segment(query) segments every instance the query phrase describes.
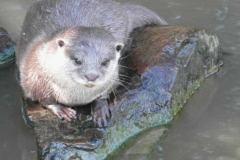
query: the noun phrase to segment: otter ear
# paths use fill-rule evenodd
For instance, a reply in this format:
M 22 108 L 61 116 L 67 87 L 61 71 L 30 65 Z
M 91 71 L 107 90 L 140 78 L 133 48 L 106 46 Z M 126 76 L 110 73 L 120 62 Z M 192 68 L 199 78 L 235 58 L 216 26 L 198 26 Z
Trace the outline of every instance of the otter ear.
M 66 41 L 65 43 L 64 39 L 57 39 L 56 42 L 59 48 L 60 47 L 61 48 L 65 46 L 66 45 Z
M 121 52 L 122 48 L 123 50 L 124 44 L 122 43 L 116 43 L 115 46 L 117 52 Z

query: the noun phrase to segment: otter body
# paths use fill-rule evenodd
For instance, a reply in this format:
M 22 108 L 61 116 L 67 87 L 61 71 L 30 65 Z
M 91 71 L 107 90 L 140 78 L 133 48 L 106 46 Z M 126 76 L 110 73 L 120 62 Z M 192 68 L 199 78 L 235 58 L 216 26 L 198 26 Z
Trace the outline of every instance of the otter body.
M 130 32 L 135 28 L 150 24 L 163 25 L 167 24 L 164 20 L 151 11 L 143 7 L 132 4 L 122 4 L 107 0 L 42 0 L 31 6 L 25 18 L 23 25 L 20 39 L 18 43 L 16 56 L 20 74 L 20 79 L 21 85 L 26 96 L 34 101 L 38 101 L 53 113 L 59 117 L 69 121 L 76 118 L 76 112 L 69 107 L 91 103 L 91 108 L 94 122 L 100 127 L 106 126 L 109 115 L 107 100 L 108 95 L 118 83 L 118 62 L 120 55 L 122 49 L 126 43 Z

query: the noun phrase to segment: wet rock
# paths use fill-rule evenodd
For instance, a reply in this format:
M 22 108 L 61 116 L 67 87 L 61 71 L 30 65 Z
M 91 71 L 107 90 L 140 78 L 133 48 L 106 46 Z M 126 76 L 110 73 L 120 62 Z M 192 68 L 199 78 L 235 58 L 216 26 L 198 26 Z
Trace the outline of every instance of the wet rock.
M 125 144 L 119 149 L 117 151 L 118 154 L 115 153 L 117 156 L 114 156 L 108 159 L 120 160 L 124 159 L 125 160 L 130 160 L 134 159 L 141 160 L 147 160 L 152 159 L 149 157 L 155 149 L 155 147 L 159 142 L 165 133 L 168 129 L 164 127 L 158 127 L 156 128 L 150 129 L 147 131 L 142 133 L 138 136 L 132 140 L 131 140 Z M 162 150 L 161 146 L 157 145 L 159 146 L 158 149 L 161 150 Z
M 12 38 L 11 38 L 7 32 L 4 28 L 0 27 L 0 67 L 4 67 L 10 65 L 8 64 L 12 64 L 15 60 L 15 53 L 16 45 Z
M 132 35 L 131 45 L 122 56 L 119 66 L 121 70 L 120 75 L 122 86 L 119 87 L 111 97 L 111 106 L 110 108 L 112 117 L 108 128 L 97 128 L 93 125 L 89 106 L 85 106 L 76 108 L 78 115 L 78 120 L 69 123 L 59 120 L 48 111 L 37 104 L 23 99 L 25 118 L 29 125 L 33 126 L 36 137 L 39 150 L 39 159 L 64 159 L 98 160 L 106 158 L 108 154 L 112 152 L 116 149 L 124 142 L 136 134 L 151 127 L 167 123 L 173 119 L 173 118 L 195 90 L 199 88 L 206 77 L 218 71 L 221 64 L 221 52 L 219 52 L 219 44 L 218 39 L 214 33 L 205 30 L 179 26 L 162 26 L 164 27 L 146 28 L 138 29 Z
M 158 129 L 150 131 L 143 135 L 139 137 L 138 138 L 134 144 L 129 148 L 125 154 L 126 158 L 127 157 L 131 155 L 140 155 L 144 156 L 144 157 L 149 155 L 154 149 L 154 148 L 164 133 L 167 129 L 165 128 L 158 128 Z

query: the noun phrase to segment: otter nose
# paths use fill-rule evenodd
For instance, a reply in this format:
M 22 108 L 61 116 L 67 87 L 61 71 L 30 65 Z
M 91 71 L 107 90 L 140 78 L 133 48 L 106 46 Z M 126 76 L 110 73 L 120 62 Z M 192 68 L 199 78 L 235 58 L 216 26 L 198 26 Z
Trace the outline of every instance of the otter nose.
M 88 74 L 85 75 L 85 76 L 88 81 L 94 81 L 100 76 L 98 74 L 90 73 Z

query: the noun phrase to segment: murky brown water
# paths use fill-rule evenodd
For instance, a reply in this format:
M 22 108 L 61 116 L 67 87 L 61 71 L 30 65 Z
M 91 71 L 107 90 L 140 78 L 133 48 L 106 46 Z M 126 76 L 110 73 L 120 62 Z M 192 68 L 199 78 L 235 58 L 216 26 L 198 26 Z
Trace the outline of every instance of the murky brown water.
M 226 56 L 224 69 L 215 77 L 208 80 L 201 89 L 197 92 L 174 122 L 166 138 L 162 140 L 151 155 L 149 155 L 149 159 L 160 160 L 240 160 L 240 81 L 237 79 L 240 78 L 240 74 L 239 70 L 240 66 L 240 0 L 142 0 L 131 0 L 131 1 L 147 7 L 153 10 L 166 19 L 171 25 L 185 25 L 209 29 L 215 31 L 219 36 L 222 49 L 226 52 L 231 53 Z M 30 129 L 25 126 L 23 121 L 19 104 L 18 88 L 14 83 L 13 72 L 12 68 L 0 69 L 0 100 L 1 104 L 0 121 L 0 160 L 32 160 L 36 159 L 36 150 L 34 137 Z M 5 28 L 15 40 L 19 38 L 18 37 L 23 19 L 27 9 L 35 0 L 0 0 L 0 26 Z M 126 2 L 130 0 L 117 0 L 120 2 Z

